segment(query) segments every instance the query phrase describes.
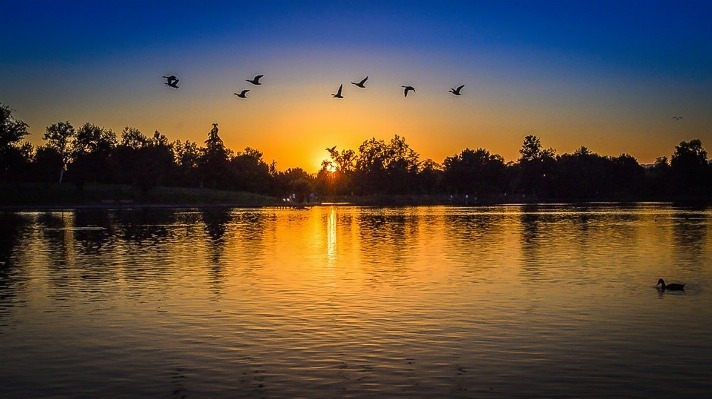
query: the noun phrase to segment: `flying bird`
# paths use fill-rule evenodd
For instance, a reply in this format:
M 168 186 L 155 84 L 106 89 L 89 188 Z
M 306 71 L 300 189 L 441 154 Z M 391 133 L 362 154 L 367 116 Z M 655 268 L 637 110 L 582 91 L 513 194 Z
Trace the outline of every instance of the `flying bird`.
M 332 94 L 333 97 L 336 98 L 343 98 L 342 93 L 342 88 L 343 84 L 341 84 L 336 94 Z
M 260 74 L 261 75 L 256 75 L 252 80 L 248 79 L 246 81 L 251 83 L 254 85 L 261 85 L 260 80 L 264 75 Z
M 246 98 L 246 94 L 251 90 L 248 89 L 244 89 L 239 93 L 235 93 L 233 94 L 241 98 Z
M 403 87 L 404 89 L 404 96 L 407 97 L 409 91 L 411 91 L 415 92 L 415 88 L 414 87 L 409 85 L 407 86 L 404 85 L 400 87 Z
M 684 119 L 680 116 L 673 116 L 672 118 L 676 120 Z
M 334 146 L 330 148 L 325 149 L 327 150 L 327 151 L 331 153 L 332 152 L 336 149 L 337 146 Z
M 368 77 L 367 75 L 364 79 L 357 83 L 355 82 L 350 82 L 354 85 L 360 88 L 365 88 L 365 83 L 368 79 Z
M 448 91 L 451 93 L 458 96 L 461 95 L 461 89 L 466 85 L 461 85 L 456 88 L 452 88 Z
M 166 81 L 164 84 L 168 85 L 169 87 L 176 88 L 176 89 L 180 87 L 177 86 L 177 84 L 179 81 L 179 80 L 176 76 L 172 75 L 168 76 L 163 76 L 164 79 L 166 79 Z

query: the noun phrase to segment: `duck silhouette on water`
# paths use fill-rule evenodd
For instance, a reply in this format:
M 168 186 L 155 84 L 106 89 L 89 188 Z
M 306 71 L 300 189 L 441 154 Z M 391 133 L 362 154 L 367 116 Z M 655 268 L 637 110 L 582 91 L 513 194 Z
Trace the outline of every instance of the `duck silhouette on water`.
M 663 279 L 662 278 L 657 281 L 656 287 L 661 286 L 662 291 L 684 291 L 684 288 L 685 284 L 673 283 L 666 285 Z

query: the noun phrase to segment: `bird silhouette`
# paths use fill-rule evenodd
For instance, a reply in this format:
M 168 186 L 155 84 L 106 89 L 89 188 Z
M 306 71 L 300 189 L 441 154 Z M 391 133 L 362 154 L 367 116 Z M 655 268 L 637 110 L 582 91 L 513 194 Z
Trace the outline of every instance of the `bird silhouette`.
M 179 80 L 175 75 L 171 75 L 169 76 L 163 76 L 164 79 L 166 79 L 166 81 L 164 84 L 168 85 L 169 87 L 176 88 L 176 89 L 180 87 L 176 86 L 179 81 Z
M 676 120 L 684 119 L 680 116 L 673 116 L 672 118 Z
M 332 152 L 336 149 L 337 146 L 334 146 L 330 148 L 325 149 L 327 150 L 327 151 L 331 153 Z
M 656 287 L 660 285 L 663 291 L 667 290 L 674 291 L 684 291 L 684 288 L 685 284 L 673 283 L 669 284 L 665 284 L 664 280 L 662 278 L 657 281 Z
M 461 95 L 461 89 L 466 85 L 461 85 L 456 88 L 452 88 L 448 91 L 451 93 L 455 95 Z
M 358 83 L 354 82 L 350 82 L 354 85 L 360 88 L 365 88 L 365 83 L 368 79 L 368 76 L 367 76 L 359 82 Z
M 239 93 L 235 93 L 233 94 L 241 98 L 246 98 L 246 94 L 251 90 L 248 89 L 244 89 Z
M 343 84 L 341 84 L 338 89 L 337 93 L 331 95 L 335 98 L 343 98 L 342 93 L 342 88 Z
M 248 79 L 246 81 L 251 83 L 254 85 L 261 85 L 260 79 L 265 75 L 259 74 L 261 75 L 256 75 L 252 80 Z
M 402 85 L 401 87 L 405 88 L 404 89 L 404 97 L 407 97 L 409 91 L 413 91 L 414 92 L 416 91 L 414 87 L 409 85 Z

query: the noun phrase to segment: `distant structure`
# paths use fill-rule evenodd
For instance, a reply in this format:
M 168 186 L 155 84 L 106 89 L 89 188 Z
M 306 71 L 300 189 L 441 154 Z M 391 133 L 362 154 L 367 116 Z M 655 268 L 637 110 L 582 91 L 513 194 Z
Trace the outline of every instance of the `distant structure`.
M 679 120 L 684 119 L 680 116 L 673 116 L 672 118 L 676 120 Z
M 365 83 L 368 79 L 368 76 L 367 76 L 359 82 L 358 83 L 354 82 L 350 82 L 354 85 L 360 88 L 365 88 Z
M 180 87 L 176 85 L 179 81 L 179 80 L 175 75 L 171 75 L 169 76 L 163 76 L 164 79 L 166 79 L 166 81 L 164 84 L 168 85 L 170 87 L 177 89 Z
M 343 84 L 341 84 L 338 89 L 337 93 L 331 95 L 335 98 L 343 98 L 342 93 L 342 88 Z
M 407 96 L 409 92 L 410 91 L 411 91 L 415 92 L 415 88 L 413 86 L 407 85 L 403 85 L 400 87 L 404 88 L 404 97 L 408 97 Z
M 252 79 L 246 79 L 247 82 L 249 82 L 254 85 L 261 85 L 260 79 L 265 75 L 260 74 L 258 75 L 257 75 Z
M 466 85 L 461 85 L 456 88 L 452 88 L 448 91 L 451 93 L 458 96 L 461 95 L 461 89 Z
M 248 89 L 244 89 L 239 93 L 235 93 L 233 94 L 241 98 L 245 99 L 246 97 L 247 92 L 251 91 Z

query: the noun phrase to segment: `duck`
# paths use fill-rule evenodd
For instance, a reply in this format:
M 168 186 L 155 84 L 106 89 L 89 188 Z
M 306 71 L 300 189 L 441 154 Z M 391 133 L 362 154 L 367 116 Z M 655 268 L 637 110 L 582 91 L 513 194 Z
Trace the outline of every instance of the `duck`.
M 343 98 L 342 94 L 342 90 L 343 84 L 341 84 L 338 89 L 337 93 L 331 95 L 335 98 Z
M 244 89 L 239 93 L 235 93 L 233 94 L 241 98 L 246 98 L 246 94 L 251 90 L 248 89 Z
M 462 94 L 461 93 L 462 88 L 466 85 L 461 85 L 456 88 L 452 88 L 448 91 L 451 93 L 458 96 Z
M 409 85 L 403 85 L 400 87 L 404 88 L 404 97 L 407 97 L 409 91 L 413 91 L 414 92 L 416 91 L 414 87 Z
M 254 85 L 261 85 L 260 79 L 265 75 L 260 74 L 258 75 L 257 75 L 252 79 L 246 79 L 246 81 Z
M 368 76 L 365 77 L 365 78 L 358 82 L 350 82 L 354 85 L 360 88 L 365 88 L 365 83 L 368 79 Z
M 661 284 L 661 288 L 664 292 L 665 290 L 676 291 L 684 291 L 684 288 L 685 284 L 674 283 L 666 285 L 663 279 L 661 279 L 663 278 L 659 279 L 656 285 L 656 287 Z
M 164 84 L 170 87 L 178 89 L 177 83 L 180 81 L 175 75 L 172 75 L 168 76 L 163 76 L 164 79 L 166 79 L 166 83 L 165 81 Z

